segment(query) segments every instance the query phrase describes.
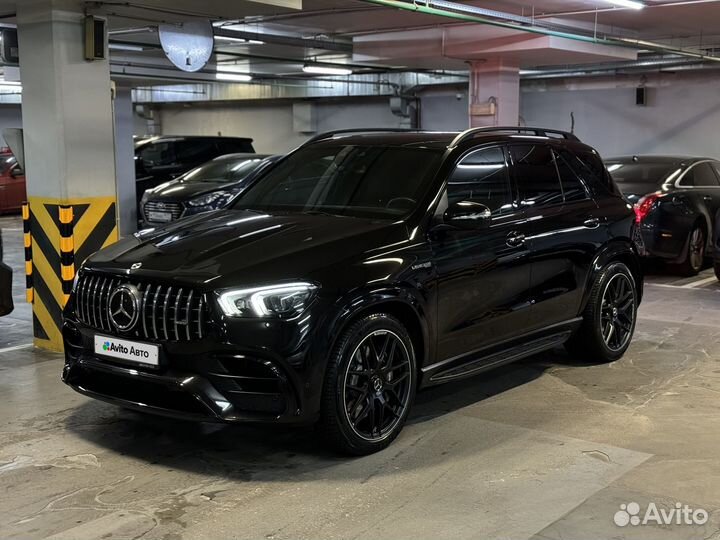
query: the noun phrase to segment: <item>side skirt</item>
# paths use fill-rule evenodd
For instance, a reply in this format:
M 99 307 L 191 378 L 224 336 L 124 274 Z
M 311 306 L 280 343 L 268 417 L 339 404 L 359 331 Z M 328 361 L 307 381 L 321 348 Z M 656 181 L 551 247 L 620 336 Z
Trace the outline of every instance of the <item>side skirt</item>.
M 513 339 L 511 343 L 495 346 L 490 350 L 480 350 L 477 354 L 458 359 L 451 359 L 428 366 L 422 369 L 424 381 L 423 388 L 472 376 L 553 348 L 562 344 L 569 339 L 573 332 L 582 323 L 582 318 L 576 318 L 547 328 L 522 337 Z

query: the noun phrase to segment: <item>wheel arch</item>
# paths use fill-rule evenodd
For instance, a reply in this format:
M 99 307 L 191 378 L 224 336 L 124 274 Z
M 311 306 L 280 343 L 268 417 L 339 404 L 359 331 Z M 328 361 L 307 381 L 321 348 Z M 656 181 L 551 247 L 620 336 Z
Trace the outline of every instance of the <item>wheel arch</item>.
M 386 313 L 398 319 L 406 328 L 412 341 L 418 370 L 423 366 L 432 353 L 431 346 L 430 331 L 428 327 L 427 314 L 422 302 L 412 293 L 402 288 L 393 288 L 380 291 L 374 291 L 369 295 L 364 295 L 359 298 L 345 302 L 343 307 L 331 326 L 331 350 L 333 349 L 343 332 L 358 319 L 373 313 Z
M 594 259 L 588 277 L 583 298 L 581 314 L 587 304 L 594 281 L 604 267 L 613 262 L 621 262 L 628 267 L 634 279 L 639 303 L 642 299 L 644 278 L 642 265 L 640 257 L 632 243 L 629 239 L 616 239 L 606 244 Z

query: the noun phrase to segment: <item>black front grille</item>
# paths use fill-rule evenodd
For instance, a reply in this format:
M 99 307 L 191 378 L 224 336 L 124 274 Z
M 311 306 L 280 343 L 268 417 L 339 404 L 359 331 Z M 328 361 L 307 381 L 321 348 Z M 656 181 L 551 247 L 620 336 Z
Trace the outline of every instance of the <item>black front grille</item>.
M 148 216 L 148 212 L 164 212 L 172 214 L 172 220 L 176 220 L 180 218 L 184 211 L 184 207 L 182 203 L 176 202 L 165 202 L 149 201 L 144 204 L 143 210 L 146 220 L 151 221 Z
M 140 314 L 138 321 L 125 335 L 147 339 L 171 341 L 190 341 L 200 339 L 206 334 L 206 306 L 204 296 L 191 288 L 159 284 L 112 276 L 85 274 L 78 281 L 75 296 L 75 309 L 78 319 L 85 324 L 101 331 L 117 332 L 108 312 L 108 300 L 113 290 L 121 284 L 132 284 L 141 292 L 142 298 L 139 306 Z

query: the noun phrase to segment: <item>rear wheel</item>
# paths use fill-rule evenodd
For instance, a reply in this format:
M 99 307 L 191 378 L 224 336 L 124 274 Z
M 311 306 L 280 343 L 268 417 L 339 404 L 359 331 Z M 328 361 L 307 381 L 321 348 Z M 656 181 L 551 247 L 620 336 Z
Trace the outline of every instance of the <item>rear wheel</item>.
M 720 280 L 720 262 L 719 260 L 715 260 L 714 263 L 714 271 L 717 279 Z
M 343 333 L 330 358 L 325 381 L 319 426 L 327 442 L 336 449 L 344 453 L 363 455 L 378 451 L 388 446 L 402 430 L 415 395 L 417 374 L 416 363 L 412 341 L 405 327 L 395 318 L 387 314 L 377 313 L 362 318 L 353 324 Z
M 705 256 L 705 235 L 704 231 L 700 225 L 696 224 L 691 231 L 689 237 L 687 254 L 685 260 L 678 265 L 678 269 L 681 274 L 687 276 L 693 276 L 698 274 L 702 268 Z
M 566 344 L 569 353 L 578 359 L 591 362 L 609 362 L 619 359 L 625 352 L 629 346 L 635 327 L 637 307 L 637 294 L 634 277 L 626 265 L 619 262 L 614 262 L 605 267 L 596 278 L 592 288 L 589 300 L 584 312 L 582 325 Z

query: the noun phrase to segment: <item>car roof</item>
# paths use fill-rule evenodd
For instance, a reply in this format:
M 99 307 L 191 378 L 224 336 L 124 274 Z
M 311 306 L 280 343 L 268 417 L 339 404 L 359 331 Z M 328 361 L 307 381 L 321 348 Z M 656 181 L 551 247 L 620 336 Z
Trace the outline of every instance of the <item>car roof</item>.
M 243 153 L 233 153 L 231 154 L 225 154 L 217 157 L 212 160 L 215 161 L 224 161 L 248 159 L 258 159 L 262 160 L 273 156 L 269 154 Z
M 193 140 L 226 140 L 248 142 L 253 142 L 253 139 L 248 137 L 222 136 L 208 136 L 202 135 L 198 136 L 192 135 L 161 135 L 159 136 L 153 136 L 135 141 L 136 147 L 157 142 L 165 142 Z
M 663 155 L 635 155 L 633 156 L 619 156 L 607 158 L 606 157 L 605 162 L 611 162 L 627 164 L 633 163 L 644 164 L 665 164 L 669 165 L 680 164 L 689 164 L 706 160 L 717 161 L 712 158 L 693 156 Z
M 367 132 L 353 133 L 339 133 L 310 142 L 315 145 L 326 145 L 330 146 L 343 145 L 393 146 L 423 148 L 446 149 L 461 132 L 457 131 L 409 131 L 389 132 L 368 130 Z M 486 131 L 473 134 L 471 140 L 477 144 L 485 142 L 537 142 L 543 140 L 561 141 L 570 143 L 579 144 L 576 140 L 553 137 L 543 137 L 521 133 L 513 133 L 503 129 L 496 131 Z

